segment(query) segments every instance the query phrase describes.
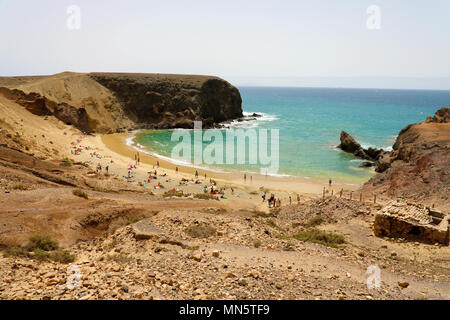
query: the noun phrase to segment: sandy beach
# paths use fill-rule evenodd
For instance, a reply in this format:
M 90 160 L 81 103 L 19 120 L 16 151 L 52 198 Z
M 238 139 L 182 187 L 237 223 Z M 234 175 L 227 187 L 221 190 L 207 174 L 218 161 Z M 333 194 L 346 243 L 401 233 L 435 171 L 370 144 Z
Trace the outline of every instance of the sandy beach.
M 321 196 L 324 188 L 327 195 L 332 193 L 337 194 L 342 188 L 346 193 L 361 187 L 357 185 L 350 185 L 334 182 L 330 188 L 327 182 L 290 177 L 278 177 L 259 175 L 251 175 L 251 181 L 249 174 L 245 183 L 242 174 L 227 172 L 218 172 L 186 166 L 178 165 L 150 154 L 142 152 L 127 144 L 127 139 L 132 138 L 132 133 L 117 134 L 90 136 L 84 137 L 79 144 L 82 148 L 90 148 L 75 156 L 75 161 L 86 161 L 94 167 L 100 164 L 104 170 L 107 165 L 110 173 L 121 179 L 126 179 L 129 165 L 135 165 L 134 176 L 130 183 L 141 185 L 145 188 L 151 189 L 153 193 L 160 194 L 173 189 L 181 190 L 186 194 L 195 194 L 203 192 L 202 185 L 210 185 L 210 178 L 217 182 L 218 187 L 224 187 L 226 199 L 220 199 L 238 206 L 251 207 L 258 210 L 268 210 L 267 203 L 262 203 L 262 196 L 264 189 L 268 194 L 273 193 L 281 200 L 281 205 L 289 204 L 289 196 L 292 202 L 296 202 L 298 193 L 301 201 Z M 149 172 L 157 171 L 158 180 L 147 181 Z M 198 170 L 198 179 L 202 183 L 195 184 L 195 174 Z M 191 180 L 185 184 L 179 185 L 182 179 Z M 140 163 L 136 164 L 135 157 L 139 153 Z M 155 188 L 160 182 L 165 188 Z

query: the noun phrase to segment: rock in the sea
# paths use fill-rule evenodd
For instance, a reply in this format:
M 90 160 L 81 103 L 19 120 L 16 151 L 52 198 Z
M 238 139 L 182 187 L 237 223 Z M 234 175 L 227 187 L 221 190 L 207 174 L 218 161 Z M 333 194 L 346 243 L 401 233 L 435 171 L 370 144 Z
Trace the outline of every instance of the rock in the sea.
M 351 135 L 344 131 L 341 131 L 340 138 L 341 143 L 338 147 L 344 151 L 351 153 L 354 153 L 362 149 L 361 145 L 358 143 L 356 141 Z
M 358 166 L 361 167 L 365 167 L 363 168 L 371 167 L 375 164 L 374 163 L 369 161 L 364 161 Z
M 340 138 L 341 144 L 337 147 L 344 151 L 350 153 L 359 158 L 366 160 L 373 161 L 377 161 L 379 157 L 385 153 L 385 150 L 372 148 L 364 149 L 351 135 L 344 131 L 341 131 Z

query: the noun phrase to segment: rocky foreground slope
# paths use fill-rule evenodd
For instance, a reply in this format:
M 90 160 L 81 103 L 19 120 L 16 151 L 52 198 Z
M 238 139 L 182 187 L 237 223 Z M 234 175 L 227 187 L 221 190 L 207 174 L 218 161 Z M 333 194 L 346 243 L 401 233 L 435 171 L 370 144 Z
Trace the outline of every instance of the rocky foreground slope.
M 143 74 L 111 73 L 95 73 L 83 74 L 67 72 L 50 76 L 26 77 L 0 77 L 0 95 L 16 103 L 36 115 L 52 115 L 65 123 L 70 124 L 85 132 L 111 133 L 127 129 L 140 128 L 192 128 L 194 120 L 203 121 L 204 127 L 210 127 L 221 122 L 242 117 L 241 97 L 238 89 L 218 77 L 191 75 Z

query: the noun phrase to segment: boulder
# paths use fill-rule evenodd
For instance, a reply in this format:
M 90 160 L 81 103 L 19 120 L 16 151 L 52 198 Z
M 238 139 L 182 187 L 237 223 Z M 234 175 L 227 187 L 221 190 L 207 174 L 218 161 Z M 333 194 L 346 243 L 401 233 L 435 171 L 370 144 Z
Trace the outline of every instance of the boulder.
M 164 233 L 163 231 L 156 228 L 152 224 L 150 219 L 145 219 L 133 224 L 132 229 L 133 227 L 133 233 L 136 240 L 149 240 L 147 239 L 155 240 L 159 240 Z
M 344 131 L 341 131 L 340 138 L 341 144 L 337 147 L 344 151 L 352 154 L 357 157 L 361 159 L 368 160 L 373 162 L 377 161 L 379 157 L 385 153 L 384 149 L 380 149 L 372 148 L 364 149 L 351 135 Z
M 341 131 L 340 138 L 341 144 L 337 147 L 347 152 L 352 153 L 359 152 L 362 148 L 360 144 L 356 142 L 356 141 L 351 135 L 344 131 Z
M 433 118 L 433 122 L 440 123 L 449 123 L 450 121 L 450 107 L 444 107 L 442 108 L 436 112 Z

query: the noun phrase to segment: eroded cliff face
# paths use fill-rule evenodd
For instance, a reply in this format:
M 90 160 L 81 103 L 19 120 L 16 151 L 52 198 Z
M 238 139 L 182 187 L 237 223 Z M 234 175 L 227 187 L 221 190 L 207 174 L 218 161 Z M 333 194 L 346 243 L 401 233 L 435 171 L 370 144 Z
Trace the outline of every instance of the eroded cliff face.
M 238 90 L 226 81 L 216 77 L 204 76 L 149 74 L 102 73 L 81 74 L 66 72 L 52 76 L 0 78 L 0 94 L 37 115 L 52 115 L 64 122 L 73 125 L 84 132 L 110 133 L 137 128 L 192 128 L 194 120 L 203 121 L 203 127 L 212 127 L 224 121 L 242 117 L 241 97 Z
M 124 74 L 95 73 L 88 75 L 113 92 L 124 109 L 128 117 L 139 126 L 147 128 L 193 128 L 193 120 L 203 121 L 203 127 L 209 127 L 224 121 L 242 117 L 242 101 L 239 91 L 227 82 L 219 78 L 202 76 L 146 74 Z
M 428 117 L 427 121 L 409 125 L 401 130 L 391 152 L 386 152 L 378 160 L 376 169 L 380 172 L 366 183 L 363 188 L 364 192 L 382 194 L 391 198 L 400 196 L 408 199 L 417 200 L 430 205 L 435 204 L 449 204 L 450 198 L 450 108 L 441 108 L 433 118 Z

